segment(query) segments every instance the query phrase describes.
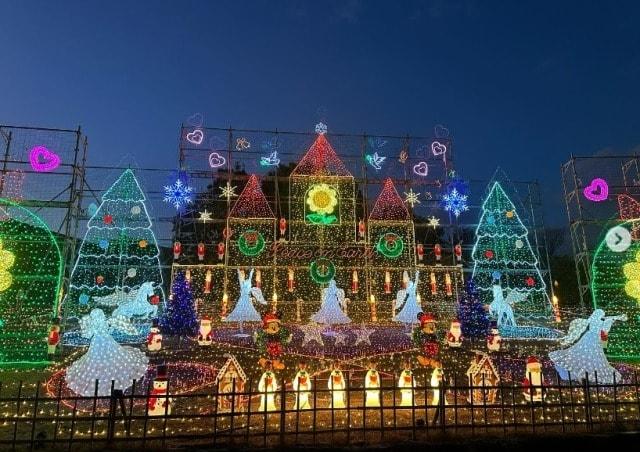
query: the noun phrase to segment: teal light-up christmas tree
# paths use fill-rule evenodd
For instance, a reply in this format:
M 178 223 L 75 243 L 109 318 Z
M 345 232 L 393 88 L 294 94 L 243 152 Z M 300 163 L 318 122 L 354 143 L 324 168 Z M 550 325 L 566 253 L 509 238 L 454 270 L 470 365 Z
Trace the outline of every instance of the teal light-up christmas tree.
M 145 205 L 146 198 L 132 170 L 127 169 L 103 195 L 101 204 L 88 222 L 88 229 L 82 243 L 76 263 L 72 272 L 69 292 L 65 302 L 66 317 L 85 314 L 93 308 L 98 307 L 108 312 L 135 298 L 136 291 L 146 282 L 152 283 L 156 298 L 149 303 L 164 304 L 163 281 L 160 267 L 159 252 L 151 221 Z
M 473 277 L 482 300 L 485 304 L 493 301 L 493 284 L 500 284 L 505 292 L 516 291 L 527 295 L 526 299 L 516 304 L 513 308 L 516 320 L 535 322 L 550 320 L 552 314 L 552 307 L 547 292 L 546 285 L 539 269 L 539 262 L 528 239 L 528 231 L 519 217 L 514 205 L 498 182 L 495 182 L 482 206 L 482 213 L 476 232 L 476 241 L 472 254 L 474 264 Z

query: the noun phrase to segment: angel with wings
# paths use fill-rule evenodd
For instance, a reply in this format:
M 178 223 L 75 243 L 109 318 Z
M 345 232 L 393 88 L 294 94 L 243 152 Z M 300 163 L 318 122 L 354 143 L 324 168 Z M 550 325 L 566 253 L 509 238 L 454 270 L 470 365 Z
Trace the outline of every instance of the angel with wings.
M 498 327 L 503 326 L 516 326 L 513 310 L 513 305 L 524 300 L 527 296 L 527 294 L 512 289 L 508 294 L 506 300 L 504 297 L 502 287 L 498 284 L 493 284 L 493 293 L 494 299 L 489 307 L 489 312 L 491 316 L 496 317 Z
M 350 323 L 351 319 L 345 314 L 346 304 L 346 300 L 344 290 L 337 287 L 335 280 L 331 279 L 327 288 L 322 289 L 322 303 L 319 311 L 312 315 L 311 320 L 317 323 L 330 325 Z
M 263 319 L 252 303 L 250 295 L 254 297 L 260 304 L 266 305 L 267 303 L 263 296 L 261 289 L 257 287 L 252 287 L 252 279 L 254 270 L 253 267 L 250 271 L 248 278 L 245 279 L 242 272 L 238 269 L 238 275 L 240 290 L 240 295 L 235 307 L 232 311 L 224 320 L 228 322 L 259 322 Z
M 419 275 L 419 271 L 416 272 L 414 281 L 411 281 L 405 271 L 405 280 L 408 280 L 406 289 L 402 289 L 397 292 L 396 303 L 398 313 L 394 315 L 394 321 L 410 324 L 417 323 L 417 315 L 423 311 L 417 299 L 417 290 Z
M 606 317 L 603 309 L 596 309 L 588 319 L 576 319 L 571 322 L 567 335 L 559 341 L 562 347 L 570 346 L 570 347 L 550 352 L 549 357 L 554 364 L 561 378 L 567 380 L 569 379 L 569 373 L 572 380 L 580 380 L 588 377 L 590 381 L 595 382 L 597 377 L 598 383 L 607 384 L 612 384 L 621 380 L 621 374 L 610 365 L 604 353 L 601 337 L 602 333 L 607 334 L 615 321 L 627 321 L 626 315 Z

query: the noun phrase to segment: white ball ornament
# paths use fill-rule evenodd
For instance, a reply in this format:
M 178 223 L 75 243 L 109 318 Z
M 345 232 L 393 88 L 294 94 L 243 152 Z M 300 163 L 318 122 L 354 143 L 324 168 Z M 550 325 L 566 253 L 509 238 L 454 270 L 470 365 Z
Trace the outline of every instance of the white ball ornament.
M 521 249 L 524 245 L 523 241 L 519 239 L 517 241 L 516 239 L 515 246 L 517 249 Z
M 131 208 L 131 212 L 133 215 L 137 215 L 141 213 L 141 209 L 140 206 L 134 206 Z
M 127 276 L 131 278 L 136 276 L 137 272 L 138 271 L 134 268 L 129 268 L 127 272 Z

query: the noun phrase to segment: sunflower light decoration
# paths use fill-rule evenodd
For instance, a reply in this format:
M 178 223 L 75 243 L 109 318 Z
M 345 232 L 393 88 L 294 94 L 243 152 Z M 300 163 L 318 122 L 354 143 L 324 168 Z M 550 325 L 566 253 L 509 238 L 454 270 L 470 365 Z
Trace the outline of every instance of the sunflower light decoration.
M 337 222 L 337 217 L 334 213 L 336 210 L 338 203 L 337 193 L 335 189 L 326 183 L 320 183 L 311 187 L 307 194 L 306 201 L 308 208 L 312 213 L 306 214 L 306 220 L 313 224 L 328 225 Z

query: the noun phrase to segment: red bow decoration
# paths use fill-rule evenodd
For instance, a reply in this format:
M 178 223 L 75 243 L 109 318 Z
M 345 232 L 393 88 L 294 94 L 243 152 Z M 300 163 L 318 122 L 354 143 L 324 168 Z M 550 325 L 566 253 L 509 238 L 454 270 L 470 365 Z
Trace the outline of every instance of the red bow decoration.
M 276 342 L 268 342 L 266 348 L 267 353 L 272 357 L 275 358 L 279 357 L 282 353 L 282 347 L 280 343 Z

